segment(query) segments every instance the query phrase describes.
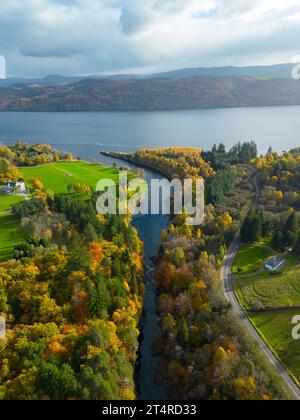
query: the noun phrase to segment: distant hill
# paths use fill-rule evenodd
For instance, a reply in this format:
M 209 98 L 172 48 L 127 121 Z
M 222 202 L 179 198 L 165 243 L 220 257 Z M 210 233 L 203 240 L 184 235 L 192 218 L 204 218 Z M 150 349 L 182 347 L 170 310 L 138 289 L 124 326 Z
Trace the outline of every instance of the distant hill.
M 159 78 L 136 80 L 85 79 L 75 83 L 54 86 L 28 85 L 0 88 L 0 111 L 85 111 L 128 110 L 165 110 L 260 106 L 300 105 L 300 81 L 289 79 L 262 79 L 246 77 L 221 77 L 199 76 L 185 79 Z
M 227 77 L 239 77 L 243 76 L 263 78 L 291 78 L 291 74 L 294 64 L 278 64 L 280 65 L 264 66 L 236 67 L 220 67 L 204 68 L 206 67 L 181 69 L 172 71 L 145 75 L 125 74 L 118 74 L 109 76 L 93 75 L 85 77 L 86 76 L 74 76 L 50 75 L 43 78 L 34 78 L 30 79 L 22 78 L 8 78 L 4 80 L 0 80 L 0 87 L 9 87 L 17 85 L 32 85 L 36 84 L 44 86 L 49 86 L 64 85 L 76 82 L 85 79 L 97 79 L 120 80 L 141 80 L 157 78 L 173 78 L 177 79 L 188 78 L 199 76 Z
M 291 78 L 292 69 L 296 64 L 277 64 L 279 65 L 265 66 L 234 67 L 219 67 L 207 68 L 203 67 L 199 68 L 193 68 L 181 69 L 168 72 L 154 74 L 149 77 L 178 78 L 186 78 L 198 76 L 233 76 L 238 77 L 245 76 L 263 78 Z
M 76 76 L 72 77 L 67 77 L 59 75 L 48 75 L 47 77 L 41 78 L 25 79 L 27 78 L 14 78 L 0 79 L 0 87 L 9 87 L 17 85 L 33 85 L 35 84 L 47 86 L 54 86 L 64 84 L 69 84 L 83 79 L 83 77 Z

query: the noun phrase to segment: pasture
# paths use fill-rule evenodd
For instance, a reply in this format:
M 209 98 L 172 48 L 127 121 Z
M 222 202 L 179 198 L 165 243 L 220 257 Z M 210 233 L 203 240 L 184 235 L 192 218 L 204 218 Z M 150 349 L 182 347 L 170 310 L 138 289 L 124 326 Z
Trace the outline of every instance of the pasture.
M 0 217 L 0 262 L 2 262 L 12 258 L 12 254 L 14 247 L 21 244 L 24 240 L 26 236 L 25 232 L 20 226 L 14 219 L 12 215 L 8 214 L 2 214 Z
M 112 180 L 118 184 L 119 176 L 119 169 L 111 168 L 79 161 L 74 162 L 60 162 L 53 164 L 48 164 L 37 167 L 23 168 L 21 170 L 27 185 L 30 185 L 30 178 L 38 177 L 42 182 L 45 189 L 53 191 L 55 193 L 67 194 L 67 189 L 70 184 L 86 184 L 95 190 L 98 182 L 104 179 L 108 179 Z M 131 179 L 133 177 L 131 173 Z
M 285 311 L 263 312 L 250 315 L 250 319 L 264 340 L 272 350 L 273 352 L 287 369 L 294 377 L 300 385 L 300 340 L 294 340 L 292 336 L 292 328 L 293 330 L 292 320 L 294 316 L 300 315 L 300 310 L 294 309 Z
M 253 309 L 254 305 L 259 301 L 265 308 L 280 307 L 287 307 L 300 306 L 300 270 L 298 258 L 289 255 L 284 271 L 276 274 L 271 274 L 266 271 L 250 277 L 234 279 L 234 288 L 240 302 L 244 309 L 249 310 Z
M 0 213 L 6 212 L 10 210 L 12 206 L 18 204 L 23 201 L 24 201 L 24 198 L 20 196 L 14 195 L 1 194 L 0 197 Z
M 249 275 L 258 272 L 262 267 L 266 259 L 270 257 L 273 253 L 267 242 L 260 242 L 262 243 L 246 245 L 241 246 L 239 251 L 234 262 L 232 273 L 238 275 Z

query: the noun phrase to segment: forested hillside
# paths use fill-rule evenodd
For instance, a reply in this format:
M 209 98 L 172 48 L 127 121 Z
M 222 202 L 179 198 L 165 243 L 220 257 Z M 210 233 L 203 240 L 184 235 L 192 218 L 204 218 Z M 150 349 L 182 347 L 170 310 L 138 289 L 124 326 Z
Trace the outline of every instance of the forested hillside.
M 54 163 L 60 160 L 66 160 L 70 161 L 74 158 L 71 153 L 66 153 L 60 152 L 54 149 L 48 144 L 39 144 L 31 145 L 25 142 L 20 141 L 15 144 L 10 146 L 0 145 L 0 157 L 2 166 L 0 172 L 0 174 L 4 179 L 7 175 L 6 181 L 12 181 L 17 178 L 14 176 L 9 176 L 9 174 L 5 174 L 5 164 L 8 165 L 18 167 L 32 166 L 36 166 L 48 163 Z
M 0 340 L 0 400 L 66 400 L 86 399 L 91 400 L 135 399 L 134 375 L 139 333 L 138 325 L 143 303 L 143 248 L 136 231 L 130 224 L 130 217 L 111 216 L 103 217 L 96 214 L 96 194 L 89 190 L 83 198 L 67 194 L 56 195 L 44 189 L 37 181 L 33 199 L 13 206 L 12 213 L 20 229 L 26 229 L 27 235 L 23 243 L 15 247 L 10 259 L 0 265 L 0 313 L 6 320 L 6 340 Z M 26 146 L 17 145 L 11 149 L 1 148 L 2 164 L 8 166 L 8 172 L 4 175 L 14 179 L 20 174 L 12 162 L 25 163 L 52 156 L 52 150 L 44 146 L 39 147 L 47 154 L 34 153 L 32 148 L 25 152 Z
M 300 105 L 300 85 L 297 80 L 289 79 L 262 79 L 247 77 L 225 77 L 200 76 L 180 79 L 172 78 L 156 78 L 144 80 L 131 79 L 127 80 L 85 79 L 78 82 L 60 86 L 46 86 L 41 84 L 23 85 L 17 85 L 12 87 L 0 88 L 0 111 L 90 111 L 137 110 L 166 110 L 189 109 L 266 106 Z
M 235 236 L 249 209 L 254 196 L 251 180 L 257 170 L 249 161 L 256 157 L 257 152 L 254 144 L 244 144 L 236 147 L 227 153 L 223 146 L 216 147 L 210 152 L 203 153 L 199 150 L 177 148 L 141 151 L 136 154 L 134 159 L 152 165 L 157 165 L 160 170 L 174 176 L 204 176 L 210 195 L 214 191 L 222 193 L 222 200 L 217 193 L 213 194 L 217 199 L 206 206 L 205 224 L 197 228 L 186 226 L 184 214 L 176 217 L 170 229 L 163 231 L 162 244 L 163 251 L 156 272 L 156 280 L 159 291 L 157 310 L 160 317 L 159 337 L 153 349 L 160 359 L 156 377 L 167 387 L 170 398 L 205 400 L 209 399 L 224 400 L 264 400 L 285 398 L 285 394 L 276 375 L 259 354 L 254 344 L 247 336 L 236 319 L 224 298 L 223 285 L 220 279 L 220 265 L 227 248 Z M 228 177 L 221 176 L 225 171 L 235 181 L 228 184 Z M 178 161 L 179 174 L 173 171 Z

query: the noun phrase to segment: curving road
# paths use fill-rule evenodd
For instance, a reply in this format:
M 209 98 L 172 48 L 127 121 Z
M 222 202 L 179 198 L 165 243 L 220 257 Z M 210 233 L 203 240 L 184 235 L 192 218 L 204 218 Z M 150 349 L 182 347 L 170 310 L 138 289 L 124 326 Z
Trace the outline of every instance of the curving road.
M 300 400 L 300 390 L 294 381 L 264 341 L 250 322 L 246 314 L 240 305 L 236 296 L 233 285 L 232 267 L 240 246 L 240 237 L 237 237 L 233 244 L 230 247 L 227 254 L 224 259 L 221 270 L 221 279 L 225 287 L 225 296 L 232 306 L 234 312 L 247 329 L 250 334 L 257 342 L 268 359 L 275 367 L 280 375 L 292 392 L 297 400 Z M 257 194 L 254 202 L 253 207 L 257 207 L 258 199 L 260 194 L 259 185 L 259 173 L 254 180 Z

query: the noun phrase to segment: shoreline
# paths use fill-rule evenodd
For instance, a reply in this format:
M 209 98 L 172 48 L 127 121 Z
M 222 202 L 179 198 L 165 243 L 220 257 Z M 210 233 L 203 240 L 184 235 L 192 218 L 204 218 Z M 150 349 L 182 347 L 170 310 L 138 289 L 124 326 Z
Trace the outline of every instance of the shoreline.
M 142 163 L 140 163 L 129 157 L 133 154 L 132 153 L 112 152 L 105 152 L 101 151 L 100 154 L 106 157 L 118 159 L 133 164 L 138 167 L 140 166 L 140 169 L 147 169 L 156 172 L 161 175 L 167 178 L 167 179 L 171 181 L 171 177 L 167 174 L 161 170 L 156 168 L 153 166 Z
M 156 312 L 156 307 L 158 292 L 154 277 L 155 269 L 160 260 L 161 248 L 161 239 L 159 242 L 159 248 L 155 255 L 146 255 L 144 250 L 144 262 L 145 274 L 144 278 L 145 290 L 145 296 L 149 292 L 148 301 L 154 298 L 155 302 L 154 312 L 154 316 L 157 317 L 157 323 L 159 319 Z M 135 380 L 137 399 L 139 401 L 144 400 L 142 393 L 140 377 L 143 357 L 143 345 L 146 339 L 145 330 L 147 327 L 147 316 L 152 312 L 146 309 L 147 303 L 145 297 L 144 302 L 142 316 L 140 317 L 139 328 L 140 333 L 139 342 L 139 346 L 135 368 Z M 100 152 L 100 154 L 107 157 L 124 161 L 143 169 L 155 172 L 166 177 L 167 175 L 153 167 L 141 164 L 129 158 L 126 154 L 110 152 Z M 157 397 L 154 399 L 169 400 L 167 389 L 165 384 L 157 382 L 157 369 L 159 365 L 159 356 L 154 354 L 152 348 L 155 343 L 155 336 L 149 349 L 151 355 L 156 361 L 153 373 L 153 377 L 154 385 L 161 388 L 161 392 L 157 392 L 156 396 L 160 394 L 160 398 Z M 168 219 L 168 227 L 171 222 L 171 218 Z M 157 330 L 153 332 L 156 336 Z M 145 245 L 145 240 L 141 239 L 143 242 Z M 155 288 L 151 289 L 151 284 Z M 139 230 L 139 236 L 141 236 Z

